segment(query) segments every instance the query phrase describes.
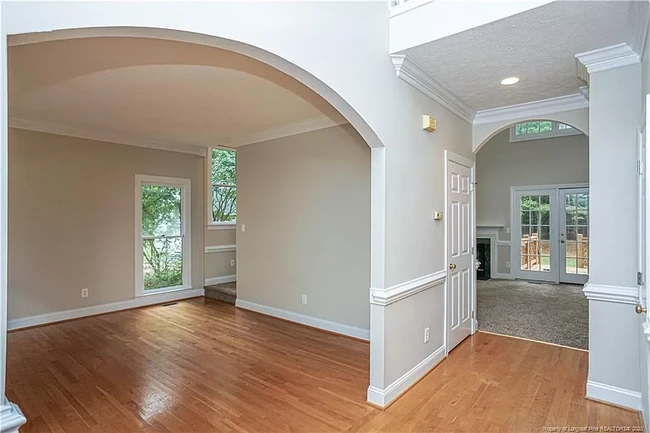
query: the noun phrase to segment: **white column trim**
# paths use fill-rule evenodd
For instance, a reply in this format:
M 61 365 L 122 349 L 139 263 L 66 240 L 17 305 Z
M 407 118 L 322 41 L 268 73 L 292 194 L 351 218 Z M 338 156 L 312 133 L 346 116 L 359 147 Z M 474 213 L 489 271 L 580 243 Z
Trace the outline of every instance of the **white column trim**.
M 599 285 L 591 283 L 586 283 L 583 289 L 583 292 L 590 301 L 602 301 L 625 304 L 636 305 L 638 302 L 638 288 L 636 287 L 615 286 L 605 285 Z
M 2 404 L 0 407 L 0 433 L 18 433 L 20 427 L 26 423 L 26 419 L 19 407 L 15 404 L 11 403 L 3 394 L 2 399 Z

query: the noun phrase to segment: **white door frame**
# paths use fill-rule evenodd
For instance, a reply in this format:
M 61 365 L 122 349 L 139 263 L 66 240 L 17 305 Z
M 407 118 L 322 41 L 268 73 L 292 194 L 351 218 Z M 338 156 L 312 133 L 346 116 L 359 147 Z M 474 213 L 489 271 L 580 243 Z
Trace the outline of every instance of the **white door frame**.
M 135 174 L 135 249 L 135 295 L 136 297 L 188 289 L 192 288 L 191 279 L 192 270 L 191 261 L 191 180 L 186 178 L 177 178 Z M 182 276 L 183 282 L 181 287 L 164 288 L 144 291 L 143 270 L 143 251 L 141 234 L 142 226 L 142 185 L 151 185 L 177 187 L 181 188 L 181 235 L 183 238 L 183 261 Z
M 531 279 L 522 273 L 519 263 L 519 246 L 520 239 L 517 239 L 517 235 L 520 231 L 520 217 L 517 211 L 519 207 L 515 199 L 516 194 L 519 192 L 542 190 L 555 190 L 558 195 L 560 189 L 585 188 L 589 188 L 589 183 L 576 183 L 572 184 L 535 185 L 519 186 L 511 186 L 510 191 L 510 224 L 511 228 L 510 239 L 510 252 L 511 274 L 515 279 Z M 550 257 L 552 258 L 551 267 L 558 269 L 556 278 L 549 280 L 559 284 L 559 251 Z M 550 238 L 552 244 L 557 243 L 559 246 L 559 240 L 556 235 L 551 234 Z M 552 210 L 551 218 L 555 212 L 557 219 L 559 209 Z
M 471 169 L 470 189 L 470 238 L 472 243 L 470 261 L 473 265 L 476 260 L 476 226 L 475 203 L 475 161 L 466 158 L 445 149 L 444 185 L 445 197 L 444 228 L 445 248 L 444 265 L 447 272 L 449 257 L 449 243 L 447 221 L 449 215 L 448 178 L 448 166 L 449 162 L 453 162 Z M 471 334 L 474 334 L 478 329 L 478 325 L 476 317 L 476 272 L 473 270 L 470 274 L 470 287 L 471 297 L 470 301 L 472 318 L 471 323 Z M 445 279 L 444 310 L 444 315 L 445 329 L 444 338 L 445 354 L 449 354 L 449 308 L 448 304 L 449 294 L 449 289 L 448 278 Z

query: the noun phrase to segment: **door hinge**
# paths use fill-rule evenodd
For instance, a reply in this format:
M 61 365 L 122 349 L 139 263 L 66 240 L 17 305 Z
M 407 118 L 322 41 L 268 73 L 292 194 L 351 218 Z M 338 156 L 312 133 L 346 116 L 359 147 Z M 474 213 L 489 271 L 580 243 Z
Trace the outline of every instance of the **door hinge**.
M 643 274 L 642 272 L 637 272 L 637 285 L 644 285 L 644 281 Z
M 471 313 L 471 317 L 473 320 L 475 316 L 475 312 L 473 310 Z
M 643 175 L 644 173 L 644 168 L 643 163 L 641 160 L 637 160 L 637 174 L 639 175 Z
M 474 247 L 471 247 L 471 255 L 474 255 Z

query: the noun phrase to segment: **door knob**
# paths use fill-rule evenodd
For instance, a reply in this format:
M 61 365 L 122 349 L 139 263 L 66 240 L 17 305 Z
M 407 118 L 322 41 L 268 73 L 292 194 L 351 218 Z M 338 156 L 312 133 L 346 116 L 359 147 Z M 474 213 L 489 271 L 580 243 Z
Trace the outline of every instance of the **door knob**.
M 563 239 L 559 242 L 564 243 L 565 243 L 565 240 Z
M 642 306 L 641 304 L 637 304 L 635 307 L 635 312 L 638 314 L 646 313 L 647 312 L 647 308 Z
M 453 270 L 456 269 L 456 265 L 452 263 L 449 264 L 449 269 Z

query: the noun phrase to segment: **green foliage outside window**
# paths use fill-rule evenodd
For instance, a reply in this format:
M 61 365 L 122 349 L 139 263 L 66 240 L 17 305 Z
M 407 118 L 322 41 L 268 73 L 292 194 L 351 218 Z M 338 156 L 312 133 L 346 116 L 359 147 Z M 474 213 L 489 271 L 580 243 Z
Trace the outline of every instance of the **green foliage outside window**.
M 212 185 L 212 214 L 213 222 L 234 222 L 236 219 L 236 151 L 227 149 L 212 149 L 211 181 Z
M 150 185 L 142 185 L 142 226 L 143 246 L 144 286 L 145 290 L 179 286 L 183 284 L 183 241 L 181 237 L 181 189 L 177 187 Z

